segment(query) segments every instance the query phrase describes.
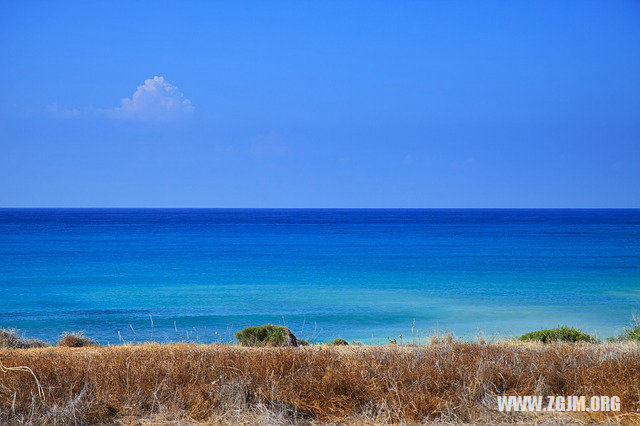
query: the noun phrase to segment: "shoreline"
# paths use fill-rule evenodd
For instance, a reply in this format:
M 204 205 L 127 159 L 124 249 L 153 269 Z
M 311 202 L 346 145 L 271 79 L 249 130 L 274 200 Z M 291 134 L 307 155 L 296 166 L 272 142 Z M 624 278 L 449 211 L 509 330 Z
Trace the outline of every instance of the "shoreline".
M 573 341 L 580 340 L 586 340 L 594 343 L 617 342 L 628 340 L 640 341 L 640 317 L 633 313 L 630 322 L 619 327 L 619 332 L 603 338 L 596 334 L 585 333 L 580 329 L 559 324 L 556 328 L 531 330 L 521 335 L 495 335 L 488 336 L 480 331 L 473 337 L 459 337 L 452 333 L 442 330 L 437 330 L 429 334 L 421 332 L 408 335 L 401 334 L 384 338 L 350 339 L 344 339 L 340 336 L 328 339 L 310 338 L 303 334 L 298 336 L 286 326 L 270 324 L 264 324 L 260 326 L 271 325 L 286 330 L 299 340 L 312 345 L 325 345 L 337 340 L 342 340 L 347 344 L 357 346 L 381 346 L 392 344 L 415 346 L 424 346 L 443 338 L 454 340 L 464 343 L 501 343 L 521 340 L 527 336 L 532 336 L 536 341 L 541 337 L 536 335 L 541 332 L 556 333 L 564 328 L 570 335 L 558 335 L 556 339 L 552 336 L 549 340 Z M 245 329 L 238 329 L 235 333 L 229 330 L 227 338 L 214 341 L 201 340 L 196 331 L 190 337 L 187 329 L 187 338 L 169 339 L 159 339 L 140 337 L 135 333 L 133 338 L 123 338 L 119 330 L 117 331 L 118 341 L 106 343 L 95 339 L 84 331 L 64 331 L 56 338 L 44 340 L 27 335 L 22 329 L 8 328 L 0 328 L 0 349 L 8 347 L 28 347 L 30 342 L 37 347 L 53 347 L 60 343 L 66 336 L 85 340 L 85 346 L 93 345 L 98 346 L 119 346 L 131 344 L 158 344 L 162 345 L 181 344 L 222 345 L 238 345 L 237 333 Z

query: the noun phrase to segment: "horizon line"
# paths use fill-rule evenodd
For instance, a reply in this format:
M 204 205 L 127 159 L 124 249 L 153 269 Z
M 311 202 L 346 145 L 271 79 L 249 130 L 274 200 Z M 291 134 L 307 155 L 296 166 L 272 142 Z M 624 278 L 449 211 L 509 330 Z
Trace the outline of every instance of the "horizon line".
M 91 207 L 42 206 L 32 207 L 6 207 L 0 206 L 0 210 L 108 210 L 640 210 L 640 207 Z

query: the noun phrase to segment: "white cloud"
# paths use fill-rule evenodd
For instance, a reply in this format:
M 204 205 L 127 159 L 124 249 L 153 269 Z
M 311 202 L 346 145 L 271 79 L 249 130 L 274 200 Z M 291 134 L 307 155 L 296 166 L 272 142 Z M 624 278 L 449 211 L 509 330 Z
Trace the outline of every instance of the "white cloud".
M 166 81 L 163 76 L 155 76 L 154 78 L 145 80 L 144 84 L 139 86 L 131 98 L 123 98 L 119 107 L 106 110 L 108 116 L 115 119 L 147 121 L 165 121 L 177 119 L 192 113 L 195 109 L 190 100 L 184 97 L 183 93 L 175 86 Z
M 170 121 L 186 117 L 192 113 L 195 109 L 190 100 L 185 98 L 183 94 L 179 89 L 168 82 L 161 76 L 155 76 L 154 78 L 145 80 L 144 84 L 139 86 L 131 97 L 122 99 L 120 106 L 111 108 L 64 109 L 55 104 L 45 107 L 46 112 L 53 117 L 69 119 L 75 119 L 90 116 L 105 116 L 117 120 L 146 121 Z

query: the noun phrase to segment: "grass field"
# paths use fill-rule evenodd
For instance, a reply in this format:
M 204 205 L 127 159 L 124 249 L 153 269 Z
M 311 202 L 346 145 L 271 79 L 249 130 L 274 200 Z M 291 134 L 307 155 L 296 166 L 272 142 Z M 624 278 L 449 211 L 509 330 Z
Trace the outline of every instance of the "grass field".
M 220 423 L 399 423 L 442 422 L 459 423 L 534 422 L 538 421 L 640 423 L 640 346 L 636 343 L 557 343 L 551 344 L 506 342 L 496 343 L 465 343 L 447 340 L 424 346 L 408 346 L 332 347 L 317 345 L 294 348 L 248 348 L 228 345 L 154 344 L 74 348 L 56 347 L 0 350 L 0 360 L 5 367 L 29 366 L 41 384 L 45 399 L 39 396 L 34 377 L 27 371 L 6 371 L 0 374 L 0 422 L 62 424 L 97 423 L 186 423 L 197 422 Z M 497 411 L 496 394 L 523 395 L 618 395 L 621 399 L 621 411 L 606 413 L 502 413 Z

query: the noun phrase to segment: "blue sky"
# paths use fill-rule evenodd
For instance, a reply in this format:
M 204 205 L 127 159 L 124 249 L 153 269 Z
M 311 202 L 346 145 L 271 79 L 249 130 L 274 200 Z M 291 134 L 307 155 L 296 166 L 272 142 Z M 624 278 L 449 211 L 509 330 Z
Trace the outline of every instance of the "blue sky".
M 640 2 L 634 1 L 427 2 L 326 1 L 316 2 L 37 2 L 5 1 L 0 6 L 0 207 L 58 206 L 63 207 L 640 207 Z

